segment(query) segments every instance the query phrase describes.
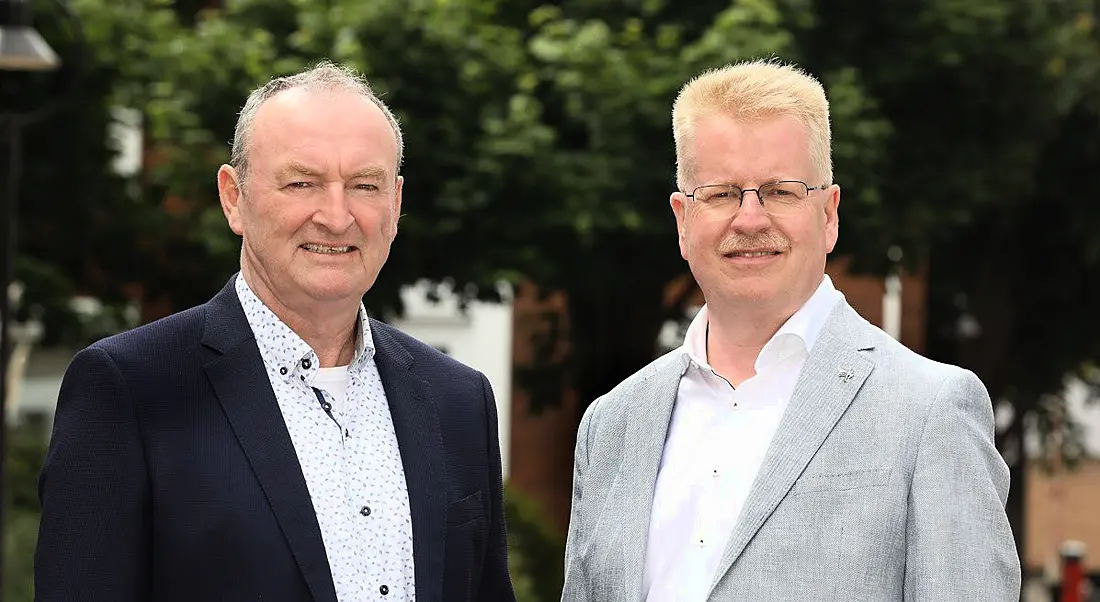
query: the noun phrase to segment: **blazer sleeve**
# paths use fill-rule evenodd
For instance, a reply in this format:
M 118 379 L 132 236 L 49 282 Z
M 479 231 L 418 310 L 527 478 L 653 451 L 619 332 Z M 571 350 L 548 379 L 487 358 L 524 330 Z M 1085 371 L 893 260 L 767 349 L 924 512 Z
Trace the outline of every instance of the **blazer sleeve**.
M 477 599 L 481 602 L 516 602 L 509 570 L 507 534 L 503 501 L 502 468 L 498 428 L 498 417 L 494 395 L 490 384 L 485 376 L 481 376 L 487 420 L 486 428 L 488 433 L 489 466 L 491 507 L 490 530 L 480 589 Z
M 922 602 L 967 600 L 975 602 L 1000 602 L 1019 599 L 1021 588 L 1021 570 L 1013 535 L 1004 509 L 1010 485 L 1008 468 L 995 446 L 992 404 L 986 388 L 973 373 L 967 371 L 943 384 L 930 410 L 920 441 L 908 504 L 905 598 L 906 602 Z
M 577 431 L 577 439 L 575 447 L 571 509 L 565 549 L 565 576 L 562 597 L 562 602 L 585 602 L 589 600 L 587 587 L 585 583 L 585 571 L 581 558 L 581 553 L 585 546 L 585 521 L 587 517 L 582 516 L 581 505 L 583 494 L 585 473 L 589 462 L 588 445 L 589 431 L 596 403 L 592 403 L 583 416 Z
M 44 602 L 79 600 L 110 602 L 136 602 L 150 599 L 149 554 L 149 486 L 142 445 L 134 410 L 127 396 L 122 374 L 106 351 L 92 346 L 76 354 L 66 372 L 59 395 L 52 436 L 38 483 L 42 511 L 35 560 L 35 601 Z

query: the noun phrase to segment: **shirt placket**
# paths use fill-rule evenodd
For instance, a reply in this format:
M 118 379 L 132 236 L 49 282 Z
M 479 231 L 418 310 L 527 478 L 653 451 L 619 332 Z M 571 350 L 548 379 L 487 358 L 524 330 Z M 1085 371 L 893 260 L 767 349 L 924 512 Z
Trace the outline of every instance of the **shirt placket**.
M 338 594 L 357 591 L 354 572 L 348 571 L 347 567 L 353 566 L 358 555 L 356 547 L 358 540 L 354 528 L 354 517 L 347 503 L 350 482 L 347 450 L 342 426 L 333 410 L 333 398 L 329 393 L 313 386 L 309 371 L 314 370 L 312 356 L 308 356 L 299 362 L 300 373 L 297 379 L 309 404 L 305 411 L 313 416 L 319 416 L 317 420 L 303 420 L 303 424 L 316 425 L 315 438 L 321 442 L 310 461 L 321 465 L 330 463 L 335 473 L 335 480 L 318 479 L 326 492 L 321 495 L 326 501 L 324 505 L 324 522 L 328 525 L 326 530 L 331 538 L 335 538 L 333 549 L 329 551 L 332 575 Z M 342 602 L 346 596 L 340 596 Z
M 351 531 L 354 535 L 355 558 L 360 559 L 355 577 L 359 589 L 369 600 L 378 598 L 381 586 L 386 585 L 388 595 L 381 598 L 387 600 L 392 599 L 393 582 L 386 573 L 385 566 L 389 553 L 385 538 L 377 536 L 373 523 L 391 511 L 381 498 L 375 495 L 370 484 L 380 482 L 381 476 L 365 450 L 364 443 L 372 435 L 364 431 L 362 404 L 366 402 L 362 389 L 362 381 L 357 371 L 349 369 L 349 380 L 346 392 L 343 417 L 346 435 L 345 440 L 348 470 L 362 476 L 357 487 L 349 487 L 347 503 L 353 511 Z M 367 542 L 375 542 L 374 554 L 368 553 Z M 355 482 L 349 478 L 349 484 Z M 366 563 L 361 559 L 369 559 Z

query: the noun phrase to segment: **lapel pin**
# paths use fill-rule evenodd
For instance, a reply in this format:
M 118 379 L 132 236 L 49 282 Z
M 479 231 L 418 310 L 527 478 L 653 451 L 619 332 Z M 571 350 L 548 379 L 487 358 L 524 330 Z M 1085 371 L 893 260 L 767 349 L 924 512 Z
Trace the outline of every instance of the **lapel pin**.
M 849 382 L 855 375 L 853 371 L 849 368 L 844 368 L 838 373 L 838 377 L 845 383 Z

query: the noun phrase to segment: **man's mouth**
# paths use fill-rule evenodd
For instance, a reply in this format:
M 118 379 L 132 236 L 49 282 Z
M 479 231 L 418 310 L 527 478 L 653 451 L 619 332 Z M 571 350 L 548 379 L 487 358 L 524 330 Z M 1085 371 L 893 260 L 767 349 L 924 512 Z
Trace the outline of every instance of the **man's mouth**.
M 301 245 L 301 248 L 314 253 L 325 254 L 338 254 L 349 253 L 357 248 L 353 246 L 334 246 L 308 243 Z
M 726 257 L 747 258 L 755 258 L 779 255 L 781 251 L 736 251 L 724 254 Z

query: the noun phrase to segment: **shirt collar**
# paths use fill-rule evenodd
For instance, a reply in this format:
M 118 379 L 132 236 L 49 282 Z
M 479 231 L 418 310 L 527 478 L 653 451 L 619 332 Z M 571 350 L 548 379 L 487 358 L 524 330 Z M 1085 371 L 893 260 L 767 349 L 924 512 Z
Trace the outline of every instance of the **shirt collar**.
M 235 288 L 264 360 L 283 377 L 292 380 L 300 380 L 311 385 L 319 369 L 319 363 L 316 353 L 304 340 L 280 319 L 255 294 L 245 280 L 242 274 L 238 273 L 235 284 Z M 375 351 L 369 320 L 364 306 L 361 302 L 358 314 L 359 325 L 354 357 L 348 367 L 349 375 L 358 372 L 373 358 Z
M 806 303 L 787 320 L 764 346 L 755 363 L 756 372 L 801 351 L 809 354 L 835 304 L 845 296 L 835 288 L 827 273 L 818 288 Z M 709 320 L 708 308 L 705 304 L 692 320 L 687 330 L 681 351 L 695 364 L 704 368 L 711 369 L 707 361 L 706 343 Z

